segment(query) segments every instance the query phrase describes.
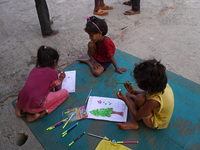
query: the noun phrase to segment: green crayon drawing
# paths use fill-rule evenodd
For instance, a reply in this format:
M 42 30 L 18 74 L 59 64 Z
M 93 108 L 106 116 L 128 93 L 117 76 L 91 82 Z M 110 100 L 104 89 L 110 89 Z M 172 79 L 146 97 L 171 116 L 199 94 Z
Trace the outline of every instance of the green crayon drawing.
M 111 117 L 111 114 L 117 114 L 123 117 L 123 112 L 119 112 L 113 111 L 113 108 L 102 108 L 98 109 L 90 111 L 90 113 L 96 116 L 109 117 Z

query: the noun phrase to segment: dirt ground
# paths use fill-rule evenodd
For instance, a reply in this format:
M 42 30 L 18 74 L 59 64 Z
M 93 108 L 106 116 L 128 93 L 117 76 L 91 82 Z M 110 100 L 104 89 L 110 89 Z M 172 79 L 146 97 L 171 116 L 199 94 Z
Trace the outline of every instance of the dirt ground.
M 82 16 L 91 16 L 94 8 L 94 0 L 47 0 L 51 17 L 54 20 L 53 29 L 57 29 L 61 32 L 57 35 L 49 38 L 42 38 L 41 32 L 36 12 L 34 0 L 0 0 L 0 52 L 0 116 L 1 121 L 0 132 L 0 150 L 15 149 L 35 149 L 40 150 L 44 149 L 26 125 L 21 118 L 17 118 L 14 114 L 14 110 L 11 102 L 16 99 L 19 91 L 23 86 L 31 69 L 35 66 L 36 53 L 39 46 L 44 45 L 50 46 L 55 48 L 59 51 L 60 57 L 59 63 L 60 69 L 75 61 L 87 52 L 87 43 L 89 40 L 88 34 L 84 32 L 86 21 Z M 133 16 L 126 16 L 122 13 L 132 7 L 123 5 L 123 0 L 105 0 L 105 3 L 114 7 L 114 9 L 110 11 L 108 16 L 100 18 L 105 18 L 109 28 L 107 36 L 113 40 L 117 49 L 121 50 L 142 59 L 156 58 L 162 62 L 166 67 L 170 71 L 186 78 L 200 84 L 200 19 L 200 0 L 141 0 L 141 14 Z M 28 137 L 25 143 L 20 143 Z

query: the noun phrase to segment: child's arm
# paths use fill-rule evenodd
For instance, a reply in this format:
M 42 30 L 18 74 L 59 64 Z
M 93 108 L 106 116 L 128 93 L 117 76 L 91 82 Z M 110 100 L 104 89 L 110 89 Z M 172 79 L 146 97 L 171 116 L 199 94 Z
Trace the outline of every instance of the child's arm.
M 147 100 L 143 106 L 141 107 L 140 108 L 137 113 L 136 118 L 136 120 L 141 120 L 143 118 L 148 116 L 152 114 L 153 110 L 153 109 L 158 108 L 160 107 L 160 103 L 158 101 L 151 99 L 152 100 Z
M 126 81 L 126 84 L 125 82 L 124 86 L 128 92 L 134 95 L 141 94 L 145 94 L 145 92 L 143 91 L 136 91 L 129 82 L 130 81 Z
M 111 56 L 111 61 L 116 71 L 116 72 L 121 73 L 125 72 L 126 70 L 127 72 L 127 69 L 122 67 L 123 68 L 118 68 L 116 61 L 114 57 L 115 56 Z
M 59 79 L 61 82 L 61 84 L 59 86 L 55 87 L 56 92 L 57 91 L 61 89 L 62 85 L 62 83 L 65 77 L 65 73 L 63 72 L 61 73 L 60 74 Z
M 94 56 L 96 47 L 95 42 L 94 44 L 91 40 L 88 44 L 88 55 L 90 58 L 91 62 L 95 63 L 95 60 L 93 56 Z

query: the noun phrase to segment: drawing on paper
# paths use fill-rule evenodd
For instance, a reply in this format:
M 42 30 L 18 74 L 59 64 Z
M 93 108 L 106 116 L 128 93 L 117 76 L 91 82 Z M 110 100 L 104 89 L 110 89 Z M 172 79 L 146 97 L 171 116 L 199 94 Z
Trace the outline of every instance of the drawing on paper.
M 66 89 L 69 93 L 71 93 L 75 92 L 76 80 L 76 70 L 72 70 L 74 71 L 65 71 L 65 77 L 62 83 L 62 89 Z
M 121 100 L 116 98 L 100 97 L 94 96 L 90 96 L 88 102 L 86 112 L 87 110 L 88 118 L 94 119 L 105 120 L 119 122 L 126 122 L 127 118 L 127 113 L 128 109 L 125 103 Z
M 102 109 L 98 109 L 90 111 L 90 113 L 96 116 L 109 117 L 111 117 L 111 114 L 117 114 L 123 117 L 123 112 L 119 112 L 113 111 L 113 108 L 100 108 Z

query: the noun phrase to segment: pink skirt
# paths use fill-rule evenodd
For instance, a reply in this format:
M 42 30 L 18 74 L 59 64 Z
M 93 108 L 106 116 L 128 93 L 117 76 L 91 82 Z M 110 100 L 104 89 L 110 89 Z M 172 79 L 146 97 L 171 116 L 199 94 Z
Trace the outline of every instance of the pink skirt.
M 44 102 L 44 105 L 40 108 L 34 109 L 30 109 L 25 112 L 27 112 L 33 114 L 44 111 L 44 110 L 49 114 L 59 106 L 69 95 L 68 91 L 65 89 L 60 90 L 55 92 L 50 92 L 47 96 Z

